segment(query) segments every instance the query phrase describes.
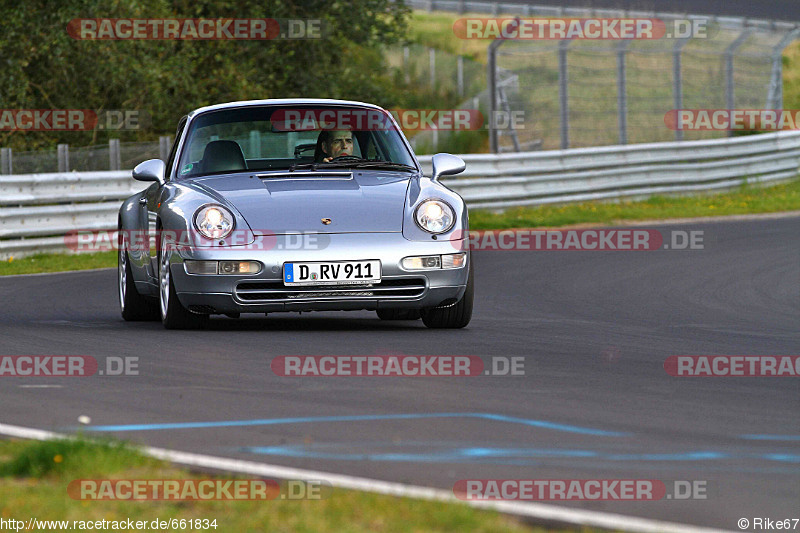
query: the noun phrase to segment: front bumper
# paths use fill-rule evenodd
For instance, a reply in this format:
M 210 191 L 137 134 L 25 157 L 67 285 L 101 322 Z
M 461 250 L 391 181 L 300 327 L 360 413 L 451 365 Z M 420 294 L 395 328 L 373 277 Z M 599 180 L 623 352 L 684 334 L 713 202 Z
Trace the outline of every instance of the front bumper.
M 404 238 L 401 233 L 352 233 L 348 234 L 319 234 L 313 239 L 279 236 L 257 240 L 255 244 L 222 248 L 177 250 L 172 252 L 171 275 L 178 297 L 183 306 L 194 312 L 208 314 L 341 310 L 372 310 L 384 308 L 409 308 L 418 309 L 451 304 L 463 297 L 466 287 L 470 256 L 463 267 L 456 269 L 405 271 L 400 265 L 402 258 L 411 256 L 461 253 L 464 240 L 413 242 Z M 284 262 L 368 260 L 381 260 L 382 282 L 371 286 L 340 286 L 284 287 L 282 275 Z M 187 259 L 202 260 L 258 261 L 264 266 L 258 275 L 195 275 L 187 273 L 182 262 Z

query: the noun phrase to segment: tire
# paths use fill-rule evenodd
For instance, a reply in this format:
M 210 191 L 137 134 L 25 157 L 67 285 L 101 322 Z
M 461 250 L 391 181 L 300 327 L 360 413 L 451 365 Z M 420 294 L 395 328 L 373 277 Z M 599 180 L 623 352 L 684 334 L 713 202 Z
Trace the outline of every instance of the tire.
M 439 329 L 455 329 L 462 328 L 468 325 L 471 319 L 473 307 L 474 295 L 474 275 L 471 258 L 470 258 L 468 279 L 466 290 L 462 298 L 457 302 L 451 305 L 447 306 L 426 309 L 421 312 L 423 322 L 428 328 Z
M 198 329 L 206 320 L 208 316 L 193 313 L 183 307 L 178 298 L 171 274 L 171 263 L 166 243 L 162 243 L 162 249 L 159 255 L 159 306 L 162 323 L 166 329 Z
M 417 309 L 378 309 L 376 312 L 378 316 L 381 320 L 417 320 L 421 318 L 421 312 Z
M 158 320 L 159 316 L 158 307 L 156 303 L 153 299 L 143 296 L 137 291 L 134 280 L 127 252 L 127 244 L 124 240 L 120 243 L 118 257 L 118 290 L 120 309 L 122 318 L 126 321 L 151 321 Z

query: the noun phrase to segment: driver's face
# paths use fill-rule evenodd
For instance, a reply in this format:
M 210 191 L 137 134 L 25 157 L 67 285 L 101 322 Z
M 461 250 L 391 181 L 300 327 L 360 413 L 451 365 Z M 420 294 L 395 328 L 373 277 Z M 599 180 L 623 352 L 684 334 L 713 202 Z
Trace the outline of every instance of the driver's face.
M 352 155 L 353 151 L 353 144 L 352 133 L 349 131 L 333 131 L 329 140 L 326 151 L 327 155 L 333 158 L 346 155 Z

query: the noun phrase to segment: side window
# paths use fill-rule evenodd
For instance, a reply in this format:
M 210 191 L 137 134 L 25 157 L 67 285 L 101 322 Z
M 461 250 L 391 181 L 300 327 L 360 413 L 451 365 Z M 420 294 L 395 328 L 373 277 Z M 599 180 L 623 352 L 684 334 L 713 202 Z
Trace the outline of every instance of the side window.
M 174 142 L 172 147 L 170 151 L 169 157 L 166 163 L 167 175 L 167 180 L 172 174 L 172 168 L 175 161 L 176 156 L 177 148 L 185 127 L 187 121 L 187 117 L 183 117 L 179 122 Z

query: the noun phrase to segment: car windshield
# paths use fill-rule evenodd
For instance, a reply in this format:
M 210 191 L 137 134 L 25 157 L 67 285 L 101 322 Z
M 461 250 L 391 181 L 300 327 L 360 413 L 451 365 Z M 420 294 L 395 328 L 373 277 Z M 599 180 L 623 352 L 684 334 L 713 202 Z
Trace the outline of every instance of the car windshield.
M 251 106 L 207 112 L 195 118 L 191 123 L 179 162 L 177 173 L 179 177 L 188 177 L 244 171 L 301 170 L 323 170 L 327 168 L 382 168 L 409 171 L 416 170 L 415 162 L 390 116 L 385 111 L 353 106 L 285 106 Z

